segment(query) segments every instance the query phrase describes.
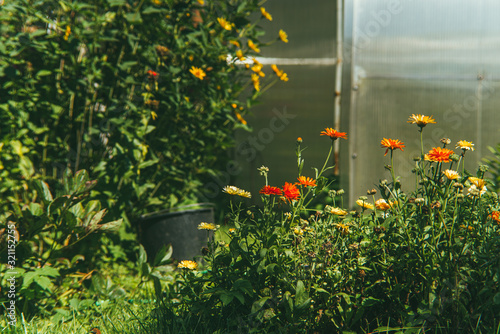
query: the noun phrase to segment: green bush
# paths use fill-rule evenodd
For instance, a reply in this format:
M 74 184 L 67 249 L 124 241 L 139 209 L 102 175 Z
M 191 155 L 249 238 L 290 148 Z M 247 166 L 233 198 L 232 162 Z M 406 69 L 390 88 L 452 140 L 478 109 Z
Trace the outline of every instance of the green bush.
M 236 127 L 248 128 L 243 116 L 256 101 L 260 94 L 279 79 L 288 80 L 285 73 L 274 67 L 276 75 L 268 75 L 261 89 L 262 65 L 255 60 L 245 65 L 235 62 L 258 54 L 260 47 L 279 40 L 278 34 L 264 42 L 258 22 L 270 14 L 259 10 L 259 1 L 157 0 L 153 1 L 99 0 L 87 2 L 77 1 L 28 1 L 18 0 L 2 5 L 0 35 L 0 120 L 4 126 L 0 133 L 0 141 L 4 146 L 17 140 L 22 144 L 36 171 L 46 178 L 59 178 L 67 167 L 73 170 L 87 169 L 92 177 L 100 180 L 94 191 L 117 216 L 134 218 L 143 213 L 171 207 L 203 198 L 203 184 L 226 166 L 225 152 L 233 143 L 232 133 Z M 8 183 L 17 176 L 9 174 L 10 161 L 2 156 L 3 172 L 0 187 L 1 196 L 11 193 Z M 1 209 L 7 209 L 4 201 Z
M 493 332 L 500 324 L 500 289 L 498 282 L 500 271 L 499 203 L 497 194 L 487 190 L 483 166 L 474 177 L 463 169 L 463 158 L 473 147 L 472 143 L 463 140 L 457 143 L 458 154 L 446 147 L 451 141 L 443 140 L 443 147 L 432 148 L 428 153 L 416 158 L 414 171 L 418 187 L 413 193 L 403 193 L 393 163 L 393 155 L 405 147 L 402 141 L 383 138 L 381 145 L 390 155 L 392 181 L 382 180 L 378 188 L 370 190 L 356 202 L 358 210 L 346 210 L 339 201 L 344 191 L 328 190 L 329 183 L 324 176 L 331 150 L 322 169 L 307 178 L 302 173 L 303 164 L 301 139 L 297 143 L 298 182 L 287 183 L 281 188 L 268 186 L 266 166 L 259 169 L 266 182 L 261 191 L 263 207 L 249 207 L 244 201 L 252 194 L 231 185 L 223 190 L 232 197 L 228 219 L 232 225 L 225 238 L 229 242 L 217 241 L 209 244 L 204 260 L 207 264 L 205 270 L 197 270 L 196 262 L 186 261 L 179 263 L 184 280 L 176 294 L 170 288 L 165 311 L 167 328 L 183 332 L 318 333 L 351 332 L 433 332 L 450 333 Z M 310 210 L 313 200 L 326 191 L 331 199 L 322 211 Z M 412 115 L 409 120 L 418 125 L 421 138 L 426 124 L 433 123 L 432 117 Z M 322 134 L 332 137 L 332 144 L 346 134 L 327 128 Z M 208 230 L 218 227 L 204 225 Z
M 28 318 L 41 313 L 50 314 L 55 307 L 68 306 L 69 301 L 83 290 L 82 280 L 91 276 L 92 272 L 87 275 L 77 270 L 88 267 L 85 263 L 87 253 L 82 254 L 83 249 L 75 248 L 74 245 L 93 233 L 115 230 L 119 228 L 122 220 L 101 223 L 107 209 L 102 209 L 100 201 L 88 199 L 91 188 L 97 183 L 89 179 L 88 174 L 84 169 L 73 175 L 68 169 L 61 184 L 54 184 L 51 190 L 46 182 L 34 177 L 31 162 L 22 156 L 20 165 L 26 164 L 30 166 L 23 173 L 25 180 L 22 184 L 21 191 L 16 192 L 17 198 L 10 198 L 13 212 L 7 215 L 5 220 L 0 223 L 0 251 L 2 262 L 0 269 L 2 276 L 2 285 L 11 287 L 2 291 L 0 302 L 5 305 L 10 305 L 11 301 L 15 302 L 18 309 Z

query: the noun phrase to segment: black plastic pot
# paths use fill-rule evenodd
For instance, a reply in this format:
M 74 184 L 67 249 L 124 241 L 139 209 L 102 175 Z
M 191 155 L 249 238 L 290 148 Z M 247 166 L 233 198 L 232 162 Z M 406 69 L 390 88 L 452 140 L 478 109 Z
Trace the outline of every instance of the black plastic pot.
M 207 246 L 208 237 L 212 237 L 213 232 L 207 233 L 207 230 L 198 230 L 198 226 L 201 222 L 214 223 L 214 213 L 212 207 L 205 207 L 201 208 L 171 212 L 162 212 L 142 216 L 139 221 L 140 233 L 140 240 L 148 255 L 148 259 L 152 260 L 161 247 L 165 245 L 171 244 L 173 249 L 172 257 L 178 260 L 192 260 L 194 257 L 202 254 L 202 248 Z

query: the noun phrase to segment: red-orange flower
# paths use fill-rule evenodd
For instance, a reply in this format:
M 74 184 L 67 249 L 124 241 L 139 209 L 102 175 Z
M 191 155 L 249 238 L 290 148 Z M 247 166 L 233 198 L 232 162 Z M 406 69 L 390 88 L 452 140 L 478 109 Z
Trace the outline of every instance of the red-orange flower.
M 285 184 L 283 187 L 283 194 L 285 197 L 287 199 L 291 201 L 293 200 L 297 200 L 298 199 L 300 195 L 300 191 L 299 190 L 295 185 L 291 183 L 285 182 Z
M 298 179 L 301 185 L 308 187 L 315 187 L 316 185 L 316 180 L 313 179 L 309 177 L 301 176 Z
M 431 150 L 430 150 L 428 154 L 425 154 L 425 160 L 435 162 L 450 162 L 450 156 L 454 153 L 452 150 L 444 148 L 436 147 Z
M 495 221 L 500 224 L 500 211 L 494 211 L 488 216 L 491 218 Z
M 154 71 L 150 70 L 148 70 L 147 73 L 150 77 L 154 78 L 154 77 L 158 76 L 158 73 Z
M 325 128 L 325 131 L 322 131 L 320 135 L 324 135 L 328 136 L 333 140 L 337 140 L 335 139 L 339 138 L 347 139 L 347 134 L 344 132 L 340 132 L 332 128 Z
M 277 195 L 281 196 L 282 194 L 282 192 L 280 188 L 266 185 L 268 186 L 264 186 L 259 192 L 260 194 L 269 195 Z
M 404 143 L 397 139 L 389 139 L 383 138 L 383 139 L 381 142 L 381 147 L 383 148 L 387 148 L 385 152 L 384 156 L 387 155 L 387 154 L 389 150 L 393 151 L 395 149 L 401 149 L 403 152 L 403 148 L 405 147 Z

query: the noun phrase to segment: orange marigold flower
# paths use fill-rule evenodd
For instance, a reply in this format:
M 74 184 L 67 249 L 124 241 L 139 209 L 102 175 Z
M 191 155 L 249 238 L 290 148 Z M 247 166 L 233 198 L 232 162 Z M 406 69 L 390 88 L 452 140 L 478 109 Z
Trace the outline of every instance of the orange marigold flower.
M 264 7 L 261 7 L 260 9 L 263 16 L 270 21 L 272 21 L 272 17 L 271 14 L 270 14 L 266 11 Z
M 283 194 L 280 188 L 266 185 L 268 186 L 264 186 L 259 192 L 260 194 L 269 195 L 276 195 L 280 196 Z
M 201 80 L 203 80 L 206 75 L 206 73 L 200 68 L 193 66 L 192 66 L 190 70 L 189 70 L 191 74 L 192 74 L 196 77 Z
M 286 32 L 280 29 L 279 32 L 279 37 L 284 43 L 288 43 L 288 36 Z
M 490 218 L 500 224 L 500 211 L 493 211 L 489 216 Z
M 301 176 L 298 179 L 298 180 L 300 183 L 302 185 L 306 187 L 315 187 L 316 185 L 316 180 L 313 179 L 309 177 Z
M 300 191 L 299 190 L 295 185 L 291 183 L 285 182 L 285 184 L 283 187 L 283 194 L 285 197 L 287 199 L 291 201 L 293 200 L 297 200 L 298 199 L 300 195 Z
M 403 152 L 403 148 L 405 147 L 404 143 L 397 139 L 389 139 L 383 138 L 383 139 L 381 142 L 381 147 L 383 148 L 387 148 L 385 152 L 384 156 L 387 155 L 388 151 L 391 150 L 391 152 L 395 149 L 401 149 Z
M 450 157 L 454 152 L 451 150 L 444 148 L 436 147 L 431 149 L 428 154 L 425 154 L 425 160 L 433 162 L 450 162 Z
M 416 114 L 411 114 L 413 115 L 409 117 L 408 123 L 415 124 L 422 128 L 431 123 L 435 124 L 436 123 L 434 119 L 432 117 L 434 116 L 427 116 L 419 114 L 415 115 Z
M 324 128 L 326 129 L 319 134 L 328 136 L 333 140 L 337 140 L 335 139 L 339 138 L 347 139 L 347 134 L 344 132 L 340 132 L 332 128 Z
M 391 204 L 387 203 L 388 202 L 384 199 L 380 199 L 376 201 L 375 202 L 375 207 L 379 210 L 385 211 L 389 209 L 391 206 Z
M 148 70 L 147 73 L 149 76 L 153 78 L 158 76 L 158 73 L 154 71 L 150 70 Z

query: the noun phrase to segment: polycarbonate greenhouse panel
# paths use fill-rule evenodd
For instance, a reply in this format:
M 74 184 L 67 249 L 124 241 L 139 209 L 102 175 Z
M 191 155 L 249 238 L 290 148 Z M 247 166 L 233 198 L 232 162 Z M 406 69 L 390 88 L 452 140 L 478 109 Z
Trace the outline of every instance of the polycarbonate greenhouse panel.
M 288 34 L 289 43 L 285 43 L 278 41 L 273 44 L 262 49 L 262 53 L 266 57 L 279 58 L 330 58 L 335 57 L 336 53 L 335 45 L 336 21 L 336 1 L 326 0 L 313 0 L 307 1 L 307 5 L 301 0 L 269 0 L 262 5 L 272 16 L 273 20 L 270 22 L 264 19 L 261 20 L 260 25 L 266 29 L 266 38 L 271 42 L 277 39 L 279 30 L 282 29 Z
M 433 147 L 443 147 L 439 139 L 446 138 L 452 139 L 448 148 L 455 149 L 456 143 L 460 140 L 472 141 L 475 145 L 475 152 L 466 152 L 465 163 L 467 169 L 475 173 L 482 157 L 488 154 L 487 146 L 493 146 L 500 141 L 500 114 L 497 109 L 500 104 L 500 95 L 494 93 L 500 91 L 500 84 L 496 82 L 460 81 L 430 81 L 399 79 L 366 79 L 356 93 L 356 120 L 351 130 L 350 142 L 353 154 L 352 161 L 351 182 L 354 186 L 352 195 L 354 200 L 359 196 L 366 195 L 366 190 L 374 187 L 384 178 L 391 180 L 390 172 L 384 169 L 384 165 L 390 165 L 390 153 L 384 156 L 385 150 L 379 145 L 383 137 L 402 140 L 406 146 L 403 152 L 399 150 L 394 151 L 395 174 L 401 176 L 403 190 L 408 193 L 415 189 L 415 176 L 410 172 L 415 165 L 413 158 L 420 156 L 420 134 L 416 125 L 407 123 L 408 115 L 420 113 L 433 116 L 437 123 L 428 125 L 423 129 L 424 147 L 425 154 Z M 482 95 L 482 100 L 477 96 Z M 461 150 L 455 150 L 458 154 Z
M 500 142 L 499 82 L 500 74 L 500 2 L 491 0 L 475 1 L 462 0 L 422 1 L 402 0 L 353 0 L 346 12 L 352 16 L 346 20 L 346 34 L 352 43 L 349 59 L 351 70 L 349 80 L 348 105 L 343 105 L 343 118 L 349 118 L 349 194 L 351 203 L 384 178 L 390 179 L 390 174 L 383 166 L 390 164 L 389 154 L 385 157 L 379 141 L 384 137 L 403 140 L 406 145 L 405 151 L 394 151 L 396 174 L 402 177 L 403 190 L 410 192 L 415 188 L 415 180 L 411 170 L 414 163 L 412 157 L 420 155 L 418 126 L 406 123 L 411 114 L 433 115 L 437 123 L 424 127 L 425 153 L 433 147 L 442 146 L 440 139 L 444 137 L 452 139 L 449 148 L 454 148 L 458 140 L 473 141 L 476 151 L 466 153 L 466 167 L 474 174 L 482 158 L 489 155 L 488 146 L 493 146 Z
M 295 155 L 295 150 L 298 136 L 303 139 L 302 147 L 308 147 L 302 154 L 305 161 L 303 175 L 313 177 L 314 173 L 312 166 L 321 169 L 330 148 L 330 138 L 319 134 L 326 126 L 330 127 L 333 121 L 333 113 L 334 67 L 322 66 L 281 66 L 291 79 L 287 82 L 279 82 L 262 97 L 261 104 L 251 109 L 253 114 L 246 117 L 254 131 L 250 133 L 240 130 L 236 133 L 238 144 L 234 152 L 234 157 L 240 170 L 234 173 L 234 182 L 236 186 L 241 187 L 252 192 L 256 198 L 259 190 L 265 183 L 264 178 L 258 174 L 257 168 L 264 165 L 270 168 L 269 177 L 269 184 L 280 187 L 286 182 L 297 182 L 297 159 Z M 329 163 L 334 163 L 332 158 Z
M 432 79 L 455 79 L 474 80 L 478 74 L 491 75 L 497 80 L 500 67 L 498 53 L 500 46 L 500 1 L 494 0 L 471 1 L 467 0 L 442 0 L 438 1 L 422 0 L 353 0 L 353 62 L 358 69 L 357 74 L 361 77 L 398 77 Z

